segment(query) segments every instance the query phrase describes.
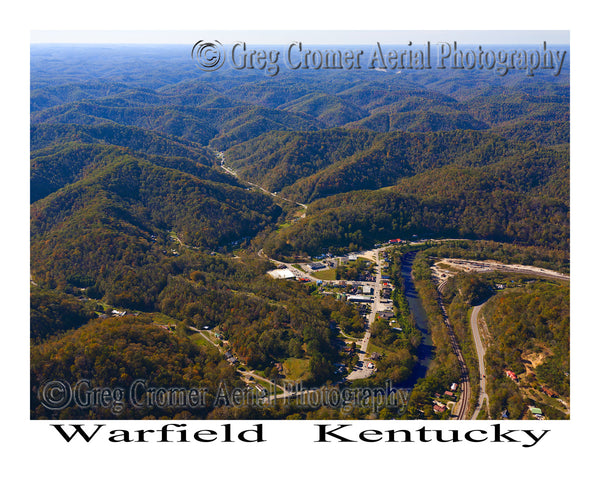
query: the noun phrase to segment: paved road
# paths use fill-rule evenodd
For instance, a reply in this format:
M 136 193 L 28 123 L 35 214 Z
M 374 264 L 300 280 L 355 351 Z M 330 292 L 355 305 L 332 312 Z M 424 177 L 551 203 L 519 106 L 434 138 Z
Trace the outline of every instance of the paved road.
M 471 420 L 476 420 L 484 403 L 482 402 L 486 401 L 486 406 L 488 417 L 489 419 L 489 398 L 486 391 L 486 380 L 484 358 L 486 350 L 481 338 L 480 331 L 479 333 L 478 319 L 480 312 L 485 303 L 473 308 L 470 321 L 476 348 L 478 359 L 480 376 L 479 380 L 480 386 L 480 391 L 477 404 Z
M 533 266 L 514 264 L 504 264 L 497 261 L 489 260 L 474 260 L 451 258 L 442 258 L 438 263 L 444 263 L 464 271 L 469 271 L 479 273 L 483 273 L 493 271 L 501 271 L 511 273 L 521 273 L 532 274 L 536 276 L 563 280 L 570 281 L 570 275 L 543 268 Z
M 359 360 L 358 366 L 346 377 L 349 381 L 368 377 L 374 373 L 375 369 L 368 368 L 368 364 L 370 359 L 367 350 L 371 335 L 371 328 L 376 318 L 376 315 L 380 308 L 381 302 L 381 296 L 382 284 L 381 271 L 382 267 L 379 261 L 379 254 L 386 247 L 364 252 L 361 255 L 369 258 L 375 262 L 377 272 L 376 275 L 375 283 L 369 282 L 361 282 L 362 284 L 372 286 L 374 290 L 373 299 L 371 306 L 371 310 L 367 317 L 368 322 L 365 333 L 360 343 L 359 352 L 358 356 Z

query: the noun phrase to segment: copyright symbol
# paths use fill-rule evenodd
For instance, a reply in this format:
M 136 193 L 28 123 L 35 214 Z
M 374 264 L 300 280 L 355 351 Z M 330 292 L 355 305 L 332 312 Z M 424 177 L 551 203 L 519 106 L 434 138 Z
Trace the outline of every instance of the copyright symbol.
M 72 396 L 72 392 L 69 383 L 59 380 L 52 380 L 43 384 L 39 391 L 38 397 L 43 406 L 51 410 L 59 410 L 65 407 L 70 403 Z
M 191 54 L 192 58 L 196 59 L 199 68 L 205 71 L 214 71 L 220 68 L 223 64 L 225 59 L 225 55 L 223 47 L 221 43 L 217 41 L 211 42 L 200 40 L 193 46 Z

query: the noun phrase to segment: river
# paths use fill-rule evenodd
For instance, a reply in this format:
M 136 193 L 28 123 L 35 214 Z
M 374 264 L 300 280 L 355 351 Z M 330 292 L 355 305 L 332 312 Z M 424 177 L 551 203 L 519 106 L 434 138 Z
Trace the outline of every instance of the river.
M 433 358 L 434 354 L 434 349 L 429 328 L 427 316 L 417 292 L 412 277 L 412 266 L 417 252 L 413 251 L 403 255 L 402 262 L 401 275 L 403 279 L 405 295 L 417 327 L 422 336 L 422 340 L 417 350 L 418 363 L 409 379 L 401 385 L 403 387 L 413 387 L 417 380 L 424 377 Z

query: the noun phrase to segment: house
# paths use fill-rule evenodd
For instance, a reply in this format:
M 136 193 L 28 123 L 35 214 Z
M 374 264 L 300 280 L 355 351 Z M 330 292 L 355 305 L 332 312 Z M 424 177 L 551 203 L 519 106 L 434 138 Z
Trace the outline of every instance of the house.
M 543 415 L 543 413 L 541 409 L 533 406 L 529 406 L 529 409 L 532 414 L 538 418 L 542 417 Z
M 505 373 L 507 377 L 511 378 L 511 380 L 516 381 L 518 381 L 517 375 L 513 372 L 509 370 L 506 370 Z
M 553 398 L 554 398 L 558 397 L 558 393 L 546 387 L 542 386 L 541 389 L 545 394 Z
M 452 383 L 451 388 L 450 386 L 450 390 L 454 392 L 455 391 L 457 390 L 458 386 L 456 383 Z
M 224 355 L 225 355 L 226 360 L 231 364 L 234 364 L 238 362 L 237 358 L 233 355 L 231 351 L 226 351 Z
M 436 403 L 433 407 L 434 412 L 437 413 L 443 413 L 446 409 L 447 408 L 443 405 L 437 404 Z

